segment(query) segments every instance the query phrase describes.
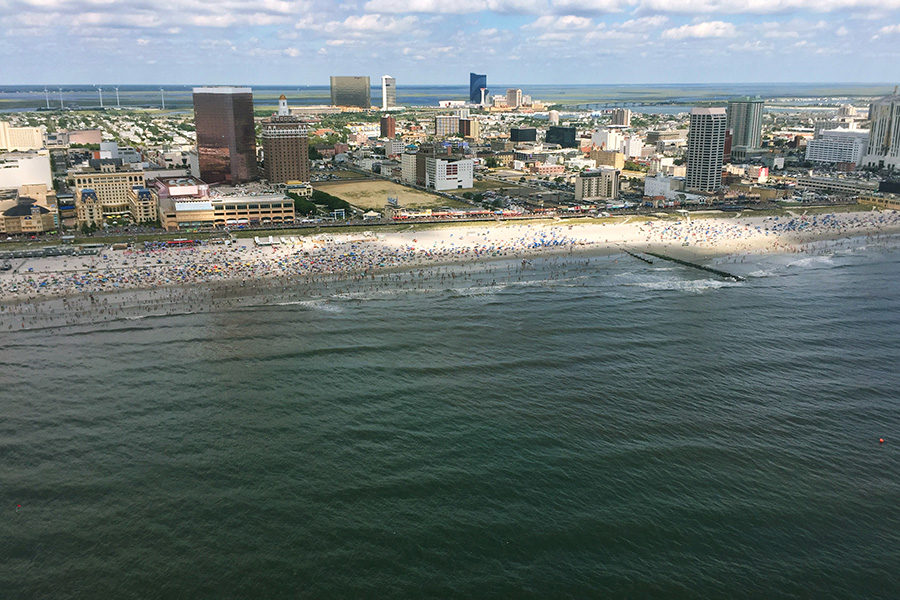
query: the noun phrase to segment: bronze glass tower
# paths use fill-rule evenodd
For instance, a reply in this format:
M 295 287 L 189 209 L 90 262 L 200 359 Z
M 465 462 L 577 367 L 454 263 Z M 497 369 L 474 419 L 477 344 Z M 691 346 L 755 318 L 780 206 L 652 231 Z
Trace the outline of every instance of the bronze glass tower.
M 257 178 L 255 129 L 254 125 L 252 92 L 250 88 L 226 87 L 203 87 L 193 89 L 196 135 L 201 179 L 208 183 L 239 184 Z

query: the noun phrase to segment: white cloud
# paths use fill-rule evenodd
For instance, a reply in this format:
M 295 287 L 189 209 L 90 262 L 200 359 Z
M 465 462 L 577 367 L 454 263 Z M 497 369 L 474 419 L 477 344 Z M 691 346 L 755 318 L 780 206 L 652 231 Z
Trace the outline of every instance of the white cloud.
M 678 27 L 665 30 L 662 34 L 663 38 L 668 39 L 679 40 L 693 38 L 715 38 L 732 37 L 736 35 L 736 27 L 731 23 L 720 21 L 710 21 L 689 25 L 683 25 Z
M 900 6 L 900 0 L 744 0 L 740 1 L 730 0 L 635 0 L 638 9 L 646 11 L 693 14 L 768 14 L 801 11 L 818 12 L 831 12 L 843 10 L 878 9 L 897 10 Z
M 900 34 L 900 24 L 894 24 L 896 25 L 885 26 L 879 29 L 879 34 L 884 35 L 889 35 Z
M 653 16 L 644 17 L 628 20 L 622 23 L 619 28 L 626 31 L 643 32 L 649 29 L 655 29 L 660 27 L 668 22 L 668 17 L 661 15 L 655 15 Z
M 564 30 L 580 30 L 587 29 L 593 26 L 593 21 L 589 18 L 572 15 L 557 16 L 549 15 L 543 15 L 533 22 L 523 26 L 523 29 L 530 29 L 551 30 L 555 31 Z

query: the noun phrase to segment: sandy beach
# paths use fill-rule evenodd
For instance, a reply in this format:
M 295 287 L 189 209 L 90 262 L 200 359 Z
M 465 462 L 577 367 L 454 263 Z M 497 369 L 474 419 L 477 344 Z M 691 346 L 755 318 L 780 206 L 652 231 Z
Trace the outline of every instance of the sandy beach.
M 79 296 L 95 304 L 104 293 L 144 290 L 149 296 L 171 294 L 187 300 L 194 292 L 191 287 L 203 284 L 219 289 L 284 285 L 285 280 L 311 286 L 342 278 L 358 278 L 428 266 L 455 265 L 494 260 L 582 252 L 614 252 L 622 249 L 663 251 L 688 259 L 735 254 L 802 251 L 802 244 L 818 240 L 900 232 L 900 212 L 888 210 L 789 217 L 696 218 L 685 220 L 626 218 L 611 222 L 511 222 L 419 228 L 414 226 L 402 231 L 311 235 L 291 238 L 287 243 L 271 246 L 257 246 L 252 239 L 241 239 L 230 245 L 206 245 L 192 248 L 113 250 L 109 247 L 96 256 L 66 256 L 12 260 L 13 270 L 0 273 L 0 309 L 7 314 L 28 311 L 25 300 L 59 298 L 74 302 Z

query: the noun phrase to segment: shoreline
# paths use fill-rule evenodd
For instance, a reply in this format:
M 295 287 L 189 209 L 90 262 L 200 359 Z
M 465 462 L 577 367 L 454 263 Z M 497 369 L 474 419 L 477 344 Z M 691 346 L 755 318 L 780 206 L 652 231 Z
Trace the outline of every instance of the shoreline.
M 23 311 L 24 306 L 53 300 L 96 299 L 124 292 L 180 291 L 199 287 L 211 292 L 243 287 L 272 287 L 287 282 L 322 286 L 334 281 L 371 278 L 432 268 L 458 268 L 507 260 L 527 260 L 564 255 L 613 255 L 626 248 L 634 252 L 657 251 L 696 263 L 734 254 L 802 252 L 804 245 L 814 242 L 900 233 L 900 212 L 887 210 L 781 218 L 761 217 L 683 221 L 624 221 L 620 223 L 561 223 L 521 224 L 509 222 L 373 234 L 326 234 L 297 240 L 293 245 L 254 247 L 251 240 L 243 240 L 234 247 L 208 246 L 191 249 L 112 251 L 89 257 L 54 257 L 22 259 L 16 271 L 0 273 L 0 315 Z

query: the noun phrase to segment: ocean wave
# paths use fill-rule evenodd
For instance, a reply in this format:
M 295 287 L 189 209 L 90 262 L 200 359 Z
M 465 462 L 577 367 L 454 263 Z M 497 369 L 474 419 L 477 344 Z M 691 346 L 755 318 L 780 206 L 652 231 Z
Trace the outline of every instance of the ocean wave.
M 679 291 L 693 293 L 702 293 L 710 289 L 715 289 L 739 286 L 741 283 L 725 281 L 716 279 L 700 279 L 698 280 L 670 280 L 651 282 L 638 282 L 625 285 L 640 287 L 651 290 L 666 290 Z
M 823 266 L 833 266 L 834 264 L 833 255 L 823 255 L 821 256 L 814 256 L 801 259 L 796 261 L 790 262 L 785 266 L 789 267 L 798 267 L 803 268 Z

